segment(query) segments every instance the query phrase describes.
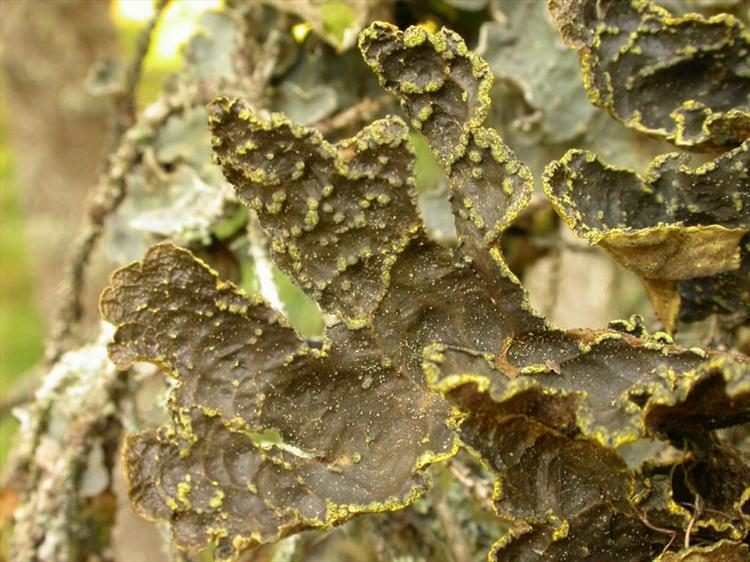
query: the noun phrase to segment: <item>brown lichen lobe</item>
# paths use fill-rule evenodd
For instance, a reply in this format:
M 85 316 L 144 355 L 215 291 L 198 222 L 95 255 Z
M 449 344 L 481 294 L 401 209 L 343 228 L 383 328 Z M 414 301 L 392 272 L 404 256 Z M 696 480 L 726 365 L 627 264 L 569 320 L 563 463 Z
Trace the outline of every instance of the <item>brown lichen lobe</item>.
M 592 103 L 609 111 L 612 116 L 627 126 L 691 150 L 727 149 L 738 145 L 750 136 L 750 75 L 747 61 L 750 56 L 750 32 L 733 15 L 721 14 L 708 19 L 693 13 L 676 19 L 663 8 L 647 0 L 548 0 L 549 11 L 566 44 L 578 51 L 584 83 Z
M 449 412 L 421 389 L 386 365 L 365 331 L 353 332 L 341 324 L 329 329 L 322 350 L 312 349 L 260 299 L 245 297 L 186 251 L 167 244 L 153 247 L 142 261 L 116 272 L 102 298 L 102 315 L 118 327 L 109 355 L 124 369 L 137 360 L 155 363 L 178 381 L 168 403 L 173 424 L 129 437 L 124 451 L 132 499 L 139 512 L 150 518 L 171 520 L 175 542 L 183 548 L 196 549 L 218 540 L 220 558 L 234 558 L 241 548 L 277 540 L 287 534 L 307 528 L 328 528 L 356 513 L 397 509 L 415 500 L 425 487 L 421 474 L 426 466 L 456 452 L 452 435 L 443 422 Z M 271 431 L 283 440 L 275 442 L 259 438 Z
M 243 549 L 308 528 L 326 529 L 357 514 L 403 508 L 423 492 L 422 470 L 456 452 L 456 436 L 498 474 L 494 500 L 499 515 L 525 523 L 494 546 L 493 558 L 527 560 L 541 552 L 552 559 L 627 556 L 641 561 L 659 555 L 668 539 L 642 523 L 642 499 L 634 494 L 646 477 L 628 468 L 615 448 L 643 437 L 680 436 L 750 420 L 750 373 L 747 362 L 676 347 L 665 333 L 648 334 L 638 321 L 622 322 L 608 330 L 559 330 L 535 313 L 500 252 L 499 238 L 530 198 L 533 177 L 494 130 L 485 126 L 492 77 L 485 62 L 469 51 L 459 36 L 447 29 L 434 34 L 417 27 L 404 31 L 378 22 L 363 32 L 359 47 L 385 87 L 400 98 L 406 114 L 423 133 L 448 173 L 460 247 L 444 248 L 427 239 L 413 201 L 412 157 L 405 124 L 396 117 L 377 121 L 352 138 L 332 146 L 317 133 L 278 115 L 261 121 L 242 100 L 219 98 L 208 107 L 216 159 L 244 202 L 254 209 L 271 238 L 274 261 L 327 310 L 345 321 L 328 328 L 322 349 L 312 349 L 261 300 L 242 295 L 187 252 L 166 244 L 152 248 L 142 262 L 117 271 L 102 298 L 102 315 L 119 328 L 109 353 L 122 369 L 140 359 L 155 363 L 178 381 L 169 403 L 172 425 L 130 437 L 125 451 L 133 502 L 148 517 L 171 521 L 177 545 L 194 549 L 218 541 L 220 559 L 234 559 Z M 698 239 L 725 249 L 726 238 L 705 233 L 744 228 L 735 215 L 747 207 L 742 189 L 729 206 L 693 209 L 673 192 L 659 202 L 653 185 L 629 172 L 612 171 L 592 157 L 575 158 L 549 172 L 550 186 L 575 165 L 590 166 L 575 176 L 598 186 L 599 176 L 616 172 L 623 188 L 654 204 L 644 220 L 663 215 L 681 237 L 693 227 L 703 237 L 683 239 L 675 251 L 691 251 Z M 600 216 L 599 195 L 562 180 L 550 193 L 560 201 L 558 210 L 580 228 L 593 216 L 614 249 L 652 235 L 626 233 L 631 215 Z M 694 186 L 707 176 L 706 192 L 725 187 L 725 163 L 743 162 L 748 148 L 740 147 L 712 168 L 688 173 L 667 157 L 657 172 Z M 742 520 L 730 519 L 715 532 L 733 538 L 747 531 Z M 735 265 L 731 248 L 709 263 L 718 271 Z M 668 507 L 667 495 L 650 488 L 654 514 Z M 671 228 L 657 222 L 658 244 L 672 244 Z M 682 212 L 711 217 L 691 225 Z M 676 267 L 667 260 L 650 273 Z M 707 515 L 698 525 L 717 527 Z
M 258 119 L 244 100 L 220 98 L 209 104 L 209 120 L 216 142 L 214 148 L 216 159 L 244 202 L 254 209 L 272 240 L 271 251 L 275 262 L 326 309 L 336 312 L 351 326 L 360 326 L 368 320 L 384 292 L 388 274 L 395 258 L 420 224 L 414 201 L 413 154 L 408 142 L 408 128 L 398 117 L 388 117 L 367 126 L 356 136 L 332 146 L 318 132 L 292 123 L 282 115 L 274 114 L 269 122 Z
M 750 229 L 750 139 L 736 148 L 699 167 L 691 169 L 684 154 L 673 153 L 656 157 L 644 176 L 602 162 L 595 154 L 572 149 L 560 160 L 549 164 L 543 179 L 545 191 L 558 213 L 577 235 L 603 247 L 621 264 L 636 272 L 644 281 L 655 308 L 669 331 L 673 329 L 680 307 L 678 283 L 739 271 L 741 263 L 744 237 Z

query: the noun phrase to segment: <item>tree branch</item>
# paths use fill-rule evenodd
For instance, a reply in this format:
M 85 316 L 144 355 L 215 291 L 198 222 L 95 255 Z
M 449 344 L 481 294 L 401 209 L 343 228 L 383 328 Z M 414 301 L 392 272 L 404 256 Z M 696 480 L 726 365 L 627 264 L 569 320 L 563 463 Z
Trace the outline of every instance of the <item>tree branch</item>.
M 89 202 L 84 225 L 75 243 L 70 263 L 63 282 L 62 300 L 45 353 L 45 360 L 48 367 L 55 363 L 69 347 L 69 338 L 79 324 L 83 314 L 82 295 L 86 271 L 96 244 L 102 233 L 106 219 L 117 209 L 125 194 L 125 175 L 127 156 L 134 149 L 125 140 L 126 131 L 135 123 L 137 85 L 140 80 L 144 60 L 152 42 L 153 32 L 170 0 L 158 0 L 154 14 L 139 36 L 136 53 L 127 73 L 123 92 L 119 99 L 112 138 L 112 147 L 107 159 L 98 185 Z

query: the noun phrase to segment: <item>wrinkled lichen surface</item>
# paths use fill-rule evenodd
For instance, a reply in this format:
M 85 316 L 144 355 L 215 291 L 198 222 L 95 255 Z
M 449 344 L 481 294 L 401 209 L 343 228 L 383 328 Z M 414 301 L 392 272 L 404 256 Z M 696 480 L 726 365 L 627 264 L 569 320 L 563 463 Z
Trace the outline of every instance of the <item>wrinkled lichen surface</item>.
M 358 514 L 397 510 L 413 503 L 427 488 L 426 469 L 465 448 L 496 476 L 492 505 L 498 517 L 514 524 L 488 554 L 492 560 L 725 560 L 742 559 L 747 550 L 750 467 L 746 456 L 714 431 L 750 421 L 750 364 L 744 356 L 676 346 L 667 332 L 649 333 L 638 318 L 613 322 L 608 329 L 562 330 L 536 313 L 502 253 L 501 236 L 531 200 L 535 177 L 486 120 L 491 114 L 492 69 L 453 32 L 375 23 L 361 33 L 358 48 L 384 88 L 400 100 L 405 117 L 426 141 L 448 177 L 458 244 L 448 248 L 428 236 L 416 207 L 413 155 L 406 123 L 396 116 L 376 121 L 351 138 L 332 145 L 319 133 L 278 114 L 263 119 L 250 103 L 234 97 L 218 97 L 207 106 L 215 158 L 241 201 L 255 211 L 270 240 L 274 263 L 333 318 L 320 341 L 306 341 L 261 298 L 247 296 L 185 250 L 166 243 L 151 248 L 142 260 L 115 273 L 101 300 L 102 315 L 118 328 L 108 353 L 121 369 L 143 360 L 154 364 L 174 380 L 169 425 L 129 436 L 124 452 L 132 502 L 144 517 L 170 522 L 177 547 L 193 550 L 217 543 L 217 558 L 232 561 L 244 550 L 307 529 L 326 530 Z M 748 226 L 748 148 L 741 54 L 748 37 L 733 19 L 673 21 L 646 3 L 553 2 L 564 39 L 583 52 L 589 89 L 605 79 L 627 92 L 626 101 L 611 93 L 613 114 L 626 122 L 634 99 L 649 106 L 648 87 L 628 88 L 627 57 L 673 36 L 685 42 L 707 25 L 721 36 L 699 60 L 733 62 L 738 85 L 700 102 L 705 119 L 699 130 L 678 128 L 690 105 L 658 110 L 664 124 L 645 115 L 637 122 L 679 144 L 735 147 L 693 170 L 677 155 L 660 156 L 645 177 L 605 164 L 593 154 L 574 151 L 548 166 L 544 186 L 562 220 L 662 291 L 653 298 L 668 327 L 682 305 L 678 295 L 693 304 L 696 287 L 743 272 Z M 622 451 L 649 439 L 669 441 L 683 452 L 671 460 L 628 465 Z M 622 28 L 631 39 L 620 57 L 601 38 L 618 37 Z M 596 75 L 602 48 L 614 62 Z

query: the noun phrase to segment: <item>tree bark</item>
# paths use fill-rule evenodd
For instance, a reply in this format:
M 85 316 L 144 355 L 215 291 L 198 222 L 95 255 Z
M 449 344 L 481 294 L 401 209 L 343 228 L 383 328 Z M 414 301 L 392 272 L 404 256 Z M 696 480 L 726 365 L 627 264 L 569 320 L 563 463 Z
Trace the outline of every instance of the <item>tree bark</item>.
M 108 100 L 96 98 L 86 91 L 85 78 L 95 62 L 115 55 L 117 50 L 116 33 L 109 14 L 110 3 L 102 0 L 7 0 L 0 3 L 0 39 L 2 46 L 2 110 L 24 214 L 29 262 L 34 272 L 39 308 L 48 324 L 57 310 L 57 298 L 62 271 L 85 210 L 84 200 L 91 187 L 96 183 L 103 154 L 108 146 L 111 113 Z M 95 302 L 100 283 L 89 283 L 90 302 Z M 97 276 L 103 279 L 104 267 Z M 96 316 L 92 309 L 89 320 Z

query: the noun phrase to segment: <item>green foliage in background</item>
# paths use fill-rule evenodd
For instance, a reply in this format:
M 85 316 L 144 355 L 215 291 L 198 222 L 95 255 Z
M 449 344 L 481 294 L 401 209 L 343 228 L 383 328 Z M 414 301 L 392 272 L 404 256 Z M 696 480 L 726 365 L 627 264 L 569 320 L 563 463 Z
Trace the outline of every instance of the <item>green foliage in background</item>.
M 0 256 L 2 262 L 0 266 L 0 388 L 3 398 L 7 399 L 12 391 L 17 388 L 22 375 L 29 375 L 29 370 L 40 360 L 42 353 L 43 328 L 34 299 L 34 288 L 27 255 L 29 244 L 24 235 L 22 215 L 19 202 L 18 185 L 12 169 L 12 155 L 5 129 L 0 124 Z M 10 447 L 17 424 L 13 418 L 7 417 L 0 422 L 0 467 L 4 460 Z

